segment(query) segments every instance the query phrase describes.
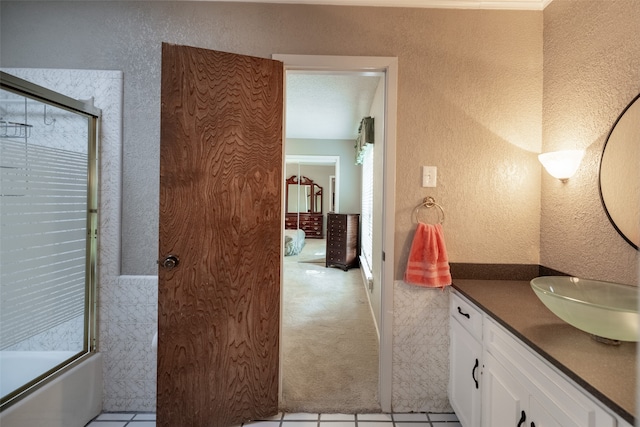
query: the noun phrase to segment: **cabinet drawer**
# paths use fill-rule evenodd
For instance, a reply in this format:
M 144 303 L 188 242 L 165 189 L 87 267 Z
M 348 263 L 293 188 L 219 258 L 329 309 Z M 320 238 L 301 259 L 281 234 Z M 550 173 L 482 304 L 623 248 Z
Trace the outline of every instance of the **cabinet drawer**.
M 451 316 L 459 321 L 462 326 L 470 332 L 473 337 L 482 342 L 482 335 L 483 331 L 482 322 L 482 315 L 480 311 L 455 291 L 452 291 L 450 297 L 450 312 Z

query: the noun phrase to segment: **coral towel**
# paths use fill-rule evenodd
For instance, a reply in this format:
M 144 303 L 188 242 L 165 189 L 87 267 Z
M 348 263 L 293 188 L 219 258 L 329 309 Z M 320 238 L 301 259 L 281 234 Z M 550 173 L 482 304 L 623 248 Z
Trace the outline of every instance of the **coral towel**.
M 450 268 L 444 240 L 443 230 L 441 224 L 432 224 L 418 223 L 417 229 L 412 243 L 404 279 L 405 282 L 410 284 L 427 287 L 444 287 L 452 284 L 450 272 Z

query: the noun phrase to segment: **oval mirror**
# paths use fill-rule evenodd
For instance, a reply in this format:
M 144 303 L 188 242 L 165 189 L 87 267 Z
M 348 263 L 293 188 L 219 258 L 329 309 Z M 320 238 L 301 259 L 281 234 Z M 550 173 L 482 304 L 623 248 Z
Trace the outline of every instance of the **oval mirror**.
M 620 115 L 614 124 L 605 143 L 600 164 L 599 181 L 600 196 L 607 215 L 614 227 L 626 241 L 636 249 L 640 247 L 640 95 L 637 95 Z

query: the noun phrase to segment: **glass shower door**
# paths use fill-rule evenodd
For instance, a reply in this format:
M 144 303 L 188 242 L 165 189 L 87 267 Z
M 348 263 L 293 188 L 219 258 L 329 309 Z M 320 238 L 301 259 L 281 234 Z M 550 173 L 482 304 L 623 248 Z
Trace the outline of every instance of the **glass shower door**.
M 3 87 L 0 91 L 0 366 L 0 401 L 2 405 L 8 404 L 30 387 L 62 367 L 92 350 L 93 326 L 97 206 L 96 183 L 96 117 L 76 110 L 63 103 L 65 97 L 45 91 L 50 100 L 28 95 L 12 86 L 5 86 L 6 81 L 13 82 L 12 76 L 2 75 Z

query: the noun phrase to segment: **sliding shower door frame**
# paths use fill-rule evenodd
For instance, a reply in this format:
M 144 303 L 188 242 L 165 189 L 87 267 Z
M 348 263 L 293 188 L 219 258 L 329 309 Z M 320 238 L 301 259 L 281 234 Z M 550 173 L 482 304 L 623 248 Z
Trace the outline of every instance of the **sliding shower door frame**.
M 30 382 L 1 398 L 0 403 L 0 411 L 10 406 L 37 389 L 83 361 L 97 350 L 97 309 L 98 305 L 97 296 L 98 264 L 98 230 L 99 220 L 98 216 L 99 198 L 98 192 L 99 178 L 99 126 L 101 114 L 101 110 L 93 106 L 92 100 L 84 101 L 75 99 L 0 71 L 0 89 L 65 110 L 78 114 L 87 118 L 88 127 L 87 186 L 87 225 L 85 281 L 85 303 L 83 349 L 76 355 Z

